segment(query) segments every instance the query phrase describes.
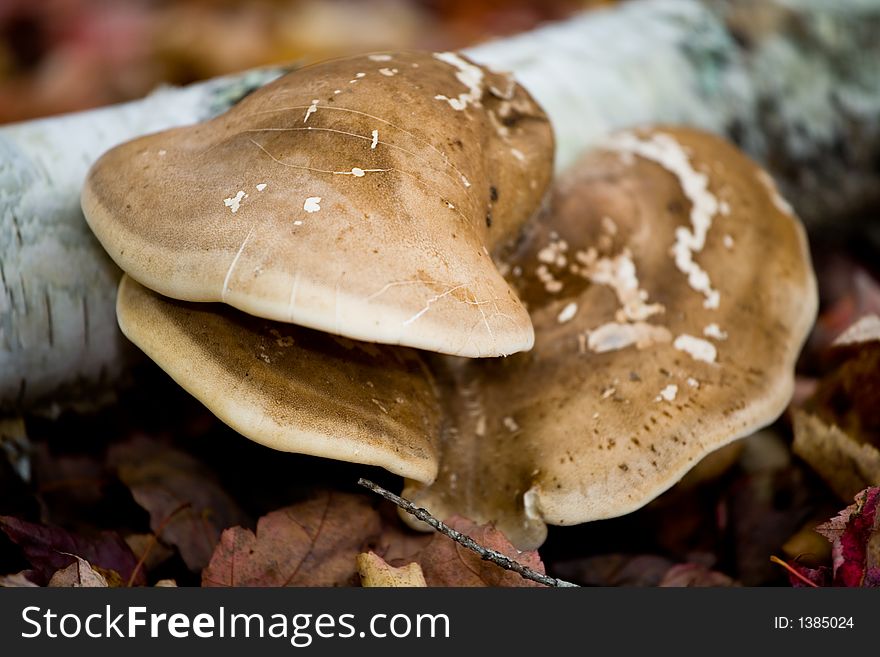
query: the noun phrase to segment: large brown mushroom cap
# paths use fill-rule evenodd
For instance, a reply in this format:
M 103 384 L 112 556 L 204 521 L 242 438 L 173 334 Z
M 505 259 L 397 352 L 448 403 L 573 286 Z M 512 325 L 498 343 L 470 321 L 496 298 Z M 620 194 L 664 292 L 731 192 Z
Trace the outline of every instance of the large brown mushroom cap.
M 620 134 L 572 168 L 557 184 L 552 211 L 529 225 L 514 252 L 501 253 L 512 284 L 528 307 L 537 333 L 534 350 L 503 359 L 471 360 L 365 344 L 244 316 L 228 307 L 167 301 L 127 280 L 120 289 L 119 319 L 127 335 L 222 418 L 246 435 L 277 448 L 381 465 L 410 479 L 404 494 L 442 518 L 457 513 L 479 522 L 494 521 L 521 549 L 541 544 L 548 524 L 567 525 L 624 514 L 642 506 L 668 488 L 704 455 L 776 419 L 792 393 L 794 362 L 816 313 L 816 289 L 803 230 L 764 172 L 722 139 L 690 130 L 661 128 Z
M 278 449 L 379 466 L 400 475 L 427 482 L 435 478 L 441 417 L 437 387 L 416 350 L 357 342 L 341 337 L 249 316 L 222 305 L 181 302 L 162 297 L 124 275 L 118 292 L 117 311 L 122 332 L 225 423 L 257 442 Z
M 546 533 L 545 523 L 567 525 L 629 513 L 662 493 L 707 453 L 776 419 L 792 394 L 795 359 L 815 317 L 817 297 L 804 231 L 766 175 L 732 146 L 714 136 L 683 129 L 660 129 L 621 134 L 574 166 L 557 184 L 552 214 L 536 224 L 511 261 L 511 279 L 529 308 L 536 330 L 535 349 L 497 362 L 454 362 L 458 389 L 458 427 L 444 436 L 439 479 L 428 487 L 412 482 L 405 494 L 442 517 L 454 512 L 481 521 L 493 520 L 521 547 L 538 546 Z
M 511 237 L 537 208 L 550 179 L 553 146 L 550 125 L 540 108 L 512 78 L 486 70 L 453 53 L 388 53 L 342 59 L 298 70 L 252 94 L 224 115 L 205 123 L 140 138 L 109 151 L 91 169 L 81 199 L 90 226 L 120 267 L 145 286 L 173 298 L 191 301 L 222 301 L 251 314 L 369 341 L 405 345 L 462 356 L 496 356 L 531 348 L 534 333 L 527 313 L 493 263 L 490 253 Z

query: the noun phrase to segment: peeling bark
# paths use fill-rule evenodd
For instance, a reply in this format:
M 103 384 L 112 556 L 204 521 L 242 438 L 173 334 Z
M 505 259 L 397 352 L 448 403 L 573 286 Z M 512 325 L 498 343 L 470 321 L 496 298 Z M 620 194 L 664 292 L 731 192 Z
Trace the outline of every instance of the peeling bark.
M 512 71 L 549 113 L 557 134 L 557 167 L 569 165 L 583 149 L 596 143 L 614 129 L 641 123 L 681 123 L 727 135 L 770 169 L 801 215 L 815 231 L 880 199 L 880 44 L 880 4 L 867 0 L 643 0 L 577 16 L 565 22 L 470 49 L 468 55 L 498 69 Z M 0 408 L 30 408 L 49 399 L 54 404 L 112 384 L 127 368 L 126 344 L 116 328 L 114 302 L 118 272 L 91 235 L 79 210 L 79 190 L 89 165 L 107 148 L 141 134 L 209 118 L 223 111 L 252 89 L 282 73 L 281 68 L 247 73 L 179 89 L 161 89 L 144 100 L 108 108 L 0 128 Z

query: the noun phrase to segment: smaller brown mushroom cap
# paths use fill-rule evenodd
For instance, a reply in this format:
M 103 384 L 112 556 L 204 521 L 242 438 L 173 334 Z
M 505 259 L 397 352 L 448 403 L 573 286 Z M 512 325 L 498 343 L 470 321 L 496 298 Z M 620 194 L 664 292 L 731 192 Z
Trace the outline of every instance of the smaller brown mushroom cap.
M 96 236 L 121 268 L 142 284 L 166 296 L 187 301 L 222 301 L 250 314 L 372 342 L 398 344 L 465 356 L 499 356 L 531 348 L 534 333 L 527 313 L 492 261 L 492 251 L 511 238 L 540 205 L 552 173 L 553 138 L 547 117 L 526 91 L 506 75 L 491 72 L 454 53 L 386 53 L 339 59 L 294 71 L 250 95 L 228 112 L 205 123 L 139 138 L 108 151 L 91 169 L 82 194 L 83 211 Z
M 489 363 L 448 359 L 458 385 L 457 426 L 443 436 L 439 479 L 429 486 L 411 481 L 404 494 L 441 517 L 457 512 L 479 522 L 494 521 L 521 549 L 541 544 L 548 524 L 567 525 L 625 514 L 639 508 L 673 485 L 706 454 L 773 421 L 785 409 L 793 390 L 794 362 L 816 314 L 817 294 L 804 231 L 766 174 L 728 142 L 691 129 L 658 129 L 621 133 L 580 161 L 558 181 L 551 214 L 530 225 L 530 233 L 510 259 L 510 279 L 529 308 L 537 332 L 534 350 Z
M 437 389 L 417 350 L 372 345 L 295 326 L 252 317 L 220 304 L 201 304 L 176 301 L 160 296 L 124 275 L 118 293 L 117 312 L 122 332 L 225 423 L 248 437 L 271 448 L 384 467 L 391 472 L 422 481 L 431 481 L 436 473 L 440 414 Z

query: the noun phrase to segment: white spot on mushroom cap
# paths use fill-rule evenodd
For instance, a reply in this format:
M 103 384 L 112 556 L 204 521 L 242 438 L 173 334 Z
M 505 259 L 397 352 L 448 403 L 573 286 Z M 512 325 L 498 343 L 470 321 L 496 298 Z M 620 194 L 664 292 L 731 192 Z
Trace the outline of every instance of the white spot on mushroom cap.
M 726 340 L 728 336 L 727 332 L 723 331 L 718 324 L 712 323 L 703 328 L 703 333 L 705 336 L 713 338 L 717 340 Z
M 387 54 L 373 54 L 368 56 L 370 60 L 378 62 L 382 62 L 391 61 L 392 56 Z
M 353 167 L 351 170 L 351 174 L 356 177 L 362 177 L 366 174 L 365 173 L 363 169 L 357 167 Z
M 371 149 L 375 149 L 378 143 L 379 137 L 379 135 L 378 130 L 372 130 L 371 137 L 372 135 L 372 139 L 370 147 Z
M 723 237 L 723 245 L 728 249 L 732 249 L 734 245 L 734 241 L 733 237 L 726 233 Z
M 161 149 L 158 151 L 158 155 L 160 156 L 164 156 L 167 154 L 167 150 L 163 149 Z
M 668 402 L 674 401 L 677 395 L 678 391 L 678 386 L 674 384 L 669 384 L 661 390 L 659 394 L 655 399 L 655 401 L 659 401 L 664 400 Z
M 632 133 L 623 133 L 612 138 L 609 142 L 609 147 L 616 150 L 634 154 L 659 164 L 677 177 L 683 193 L 691 203 L 690 218 L 691 228 L 680 227 L 675 230 L 676 240 L 671 250 L 677 268 L 686 275 L 690 286 L 705 297 L 704 307 L 710 309 L 719 308 L 720 294 L 712 286 L 708 273 L 694 261 L 694 254 L 702 251 L 714 216 L 719 211 L 719 200 L 709 189 L 709 179 L 707 174 L 695 170 L 684 148 L 670 134 L 656 133 L 644 140 Z
M 261 192 L 265 190 L 268 184 L 264 183 L 259 183 L 255 185 L 256 189 Z
M 577 312 L 578 308 L 578 304 L 575 302 L 570 302 L 561 310 L 557 317 L 558 323 L 565 323 L 569 321 L 574 318 Z
M 656 314 L 665 312 L 665 307 L 661 304 L 647 304 L 648 293 L 640 288 L 635 266 L 630 250 L 626 249 L 613 258 L 604 257 L 599 258 L 596 250 L 592 248 L 586 252 L 578 251 L 574 256 L 584 267 L 582 275 L 594 283 L 606 285 L 613 289 L 622 307 L 616 314 L 616 321 L 642 321 Z
M 629 347 L 635 345 L 637 349 L 643 349 L 658 343 L 671 342 L 672 336 L 667 328 L 643 322 L 625 323 L 609 322 L 588 332 L 587 346 L 590 350 L 596 353 L 603 353 Z
M 511 148 L 510 151 L 513 156 L 518 160 L 523 163 L 526 159 L 524 154 L 519 149 L 515 148 Z
M 706 340 L 686 334 L 682 334 L 677 336 L 673 343 L 674 348 L 690 355 L 693 359 L 709 363 L 715 362 L 717 355 L 717 351 L 714 345 Z
M 229 207 L 232 213 L 236 213 L 240 208 L 241 203 L 243 199 L 248 197 L 248 194 L 243 191 L 244 190 L 239 190 L 235 196 L 224 199 L 224 206 Z
M 379 71 L 381 75 L 388 77 L 392 77 L 399 72 L 397 68 L 380 68 Z
M 439 93 L 434 99 L 448 102 L 453 109 L 460 111 L 465 110 L 469 104 L 479 105 L 482 93 L 483 72 L 481 68 L 466 61 L 456 53 L 450 52 L 434 53 L 435 58 L 448 64 L 458 69 L 455 77 L 469 90 L 452 99 Z
M 299 220 L 296 220 L 292 223 L 296 226 L 298 226 L 303 225 L 303 221 Z
M 518 432 L 520 428 L 519 426 L 513 417 L 509 416 L 505 416 L 502 421 L 505 427 L 512 433 Z
M 313 99 L 311 105 L 307 109 L 303 120 L 303 124 L 307 122 L 311 114 L 317 111 L 317 105 L 319 101 L 318 99 Z
M 320 203 L 322 199 L 321 197 L 308 197 L 305 201 L 303 206 L 303 210 L 309 213 L 312 213 L 320 211 Z
M 692 377 L 688 377 L 686 381 L 688 385 L 689 386 L 696 389 L 700 387 L 700 382 L 696 379 Z

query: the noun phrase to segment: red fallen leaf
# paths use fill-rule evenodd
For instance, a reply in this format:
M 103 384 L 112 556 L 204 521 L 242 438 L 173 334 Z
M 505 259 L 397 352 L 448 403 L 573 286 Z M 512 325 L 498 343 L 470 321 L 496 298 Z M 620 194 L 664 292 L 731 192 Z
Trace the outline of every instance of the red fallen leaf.
M 523 578 L 515 572 L 506 570 L 495 564 L 484 560 L 478 555 L 441 534 L 435 534 L 425 548 L 409 560 L 418 562 L 424 573 L 428 586 L 485 587 L 539 587 L 543 585 Z M 492 525 L 479 525 L 461 516 L 454 516 L 444 522 L 454 529 L 469 536 L 481 546 L 495 550 L 541 573 L 546 572 L 537 551 L 520 552 L 510 542 L 503 533 Z
M 131 550 L 120 535 L 111 531 L 105 531 L 93 537 L 82 537 L 71 533 L 61 528 L 32 523 L 7 516 L 0 516 L 0 527 L 13 542 L 20 546 L 33 569 L 31 577 L 38 584 L 45 585 L 54 573 L 76 561 L 75 554 L 101 569 L 116 571 L 125 581 L 130 577 L 136 565 L 137 561 Z M 142 574 L 134 578 L 134 584 L 143 585 L 145 581 Z
M 379 515 L 365 496 L 325 491 L 317 498 L 274 511 L 259 519 L 256 532 L 240 527 L 234 527 L 224 531 L 207 568 L 202 572 L 202 585 L 207 587 L 256 586 L 346 586 L 356 582 L 357 569 L 356 558 L 366 544 L 378 535 L 381 529 Z
M 856 496 L 854 504 L 849 506 L 829 521 L 818 526 L 815 530 L 832 542 L 832 559 L 833 573 L 832 584 L 836 586 L 876 586 L 880 577 L 880 516 L 877 512 L 880 501 L 880 487 L 869 487 Z
M 211 471 L 190 455 L 157 442 L 141 437 L 127 443 L 112 446 L 108 460 L 118 468 L 118 475 L 129 489 L 137 503 L 149 512 L 151 528 L 163 542 L 177 547 L 184 561 L 191 570 L 197 572 L 207 566 L 224 528 L 250 524 L 236 502 L 223 490 Z

